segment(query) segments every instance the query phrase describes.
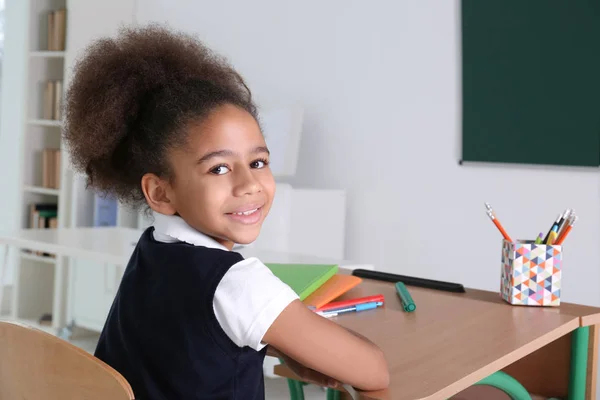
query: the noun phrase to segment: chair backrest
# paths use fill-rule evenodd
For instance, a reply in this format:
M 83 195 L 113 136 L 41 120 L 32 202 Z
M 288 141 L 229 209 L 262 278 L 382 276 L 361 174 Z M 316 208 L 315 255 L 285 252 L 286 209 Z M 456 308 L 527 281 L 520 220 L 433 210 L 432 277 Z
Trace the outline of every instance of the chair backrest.
M 15 399 L 28 400 L 40 399 L 51 400 L 85 399 L 90 400 L 134 400 L 133 391 L 124 377 L 111 367 L 92 355 L 69 343 L 48 333 L 14 322 L 0 321 L 0 400 L 11 400 Z

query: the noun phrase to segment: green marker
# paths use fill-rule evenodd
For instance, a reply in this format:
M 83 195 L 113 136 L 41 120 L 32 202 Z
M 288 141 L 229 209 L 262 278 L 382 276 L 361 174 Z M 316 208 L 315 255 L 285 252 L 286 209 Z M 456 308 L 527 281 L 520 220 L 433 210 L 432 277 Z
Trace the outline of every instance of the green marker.
M 543 232 L 540 232 L 538 236 L 535 241 L 535 244 L 542 244 L 542 240 L 544 235 Z
M 397 282 L 395 285 L 398 294 L 402 302 L 403 307 L 404 311 L 408 312 L 412 312 L 416 310 L 416 305 L 413 300 L 405 285 L 401 282 Z

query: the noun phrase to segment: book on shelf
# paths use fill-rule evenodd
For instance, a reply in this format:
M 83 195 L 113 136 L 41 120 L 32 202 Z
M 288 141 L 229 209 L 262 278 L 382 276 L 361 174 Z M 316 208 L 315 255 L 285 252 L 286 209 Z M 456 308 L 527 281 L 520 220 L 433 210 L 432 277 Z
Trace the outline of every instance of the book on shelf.
M 62 106 L 63 86 L 63 82 L 60 80 L 50 80 L 46 81 L 44 89 L 43 108 L 43 118 L 49 120 L 60 120 L 62 116 Z
M 42 150 L 42 186 L 45 188 L 60 189 L 61 167 L 61 151 L 58 149 L 47 148 Z
M 58 225 L 57 220 L 57 204 L 53 203 L 34 203 L 30 205 L 30 228 L 34 229 L 57 228 Z
M 66 47 L 66 9 L 57 9 L 49 12 L 47 16 L 48 20 L 47 45 L 49 51 L 64 51 Z
M 118 202 L 115 197 L 99 194 L 95 194 L 94 201 L 94 226 L 117 226 L 117 216 Z
M 30 228 L 35 229 L 46 229 L 50 228 L 53 229 L 58 228 L 58 217 L 57 213 L 58 207 L 56 203 L 32 203 L 30 206 Z M 24 252 L 34 254 L 40 256 L 45 256 L 54 257 L 54 255 L 47 253 L 25 249 Z

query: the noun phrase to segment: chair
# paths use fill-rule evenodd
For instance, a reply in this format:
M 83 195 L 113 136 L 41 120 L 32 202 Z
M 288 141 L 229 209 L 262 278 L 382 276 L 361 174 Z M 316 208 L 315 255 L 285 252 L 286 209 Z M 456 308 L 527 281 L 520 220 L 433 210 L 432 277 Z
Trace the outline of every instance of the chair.
M 83 399 L 90 400 L 134 400 L 134 395 L 132 389 L 124 377 L 108 365 L 79 348 L 48 333 L 14 322 L 0 321 L 0 400 L 32 400 L 36 399 L 57 400 Z

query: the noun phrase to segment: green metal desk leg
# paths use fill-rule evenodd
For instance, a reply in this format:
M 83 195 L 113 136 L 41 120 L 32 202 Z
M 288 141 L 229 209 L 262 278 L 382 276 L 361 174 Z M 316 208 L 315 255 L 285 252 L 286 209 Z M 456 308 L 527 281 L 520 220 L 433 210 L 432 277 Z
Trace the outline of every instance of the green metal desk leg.
M 304 398 L 303 383 L 292 379 L 286 378 L 287 380 L 289 390 L 290 394 L 290 400 L 304 400 Z M 279 360 L 281 364 L 285 364 L 283 359 L 279 358 Z
M 571 351 L 571 359 L 569 383 L 568 396 L 568 400 L 584 400 L 586 393 L 587 364 L 588 360 L 589 327 L 581 327 L 572 332 Z
M 340 392 L 334 389 L 328 388 L 327 387 L 326 395 L 326 399 L 329 400 L 339 400 L 340 398 Z
M 494 387 L 501 390 L 511 397 L 512 400 L 532 400 L 531 396 L 525 388 L 515 379 L 509 375 L 501 371 L 499 371 L 483 379 L 474 385 L 485 385 Z
M 304 400 L 303 383 L 292 379 L 287 379 L 288 386 L 290 393 L 290 400 Z

